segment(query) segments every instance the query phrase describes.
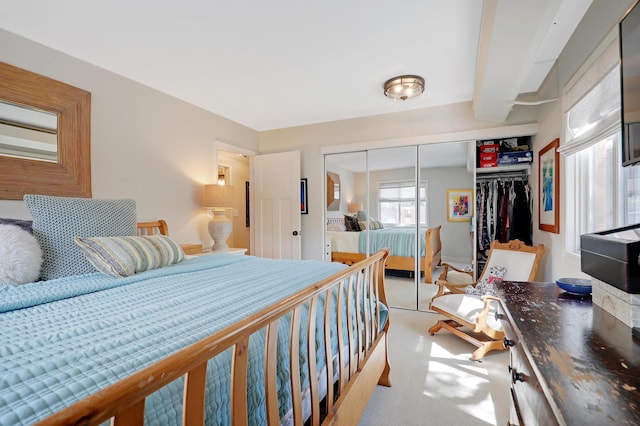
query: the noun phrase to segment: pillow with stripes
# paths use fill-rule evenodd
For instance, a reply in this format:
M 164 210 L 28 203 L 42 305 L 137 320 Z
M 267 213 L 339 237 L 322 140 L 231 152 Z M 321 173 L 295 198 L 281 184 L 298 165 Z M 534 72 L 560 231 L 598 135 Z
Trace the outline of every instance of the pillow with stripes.
M 75 242 L 81 249 L 87 260 L 100 272 L 118 278 L 126 277 L 137 273 L 168 266 L 181 261 L 186 257 L 181 247 L 169 237 L 162 235 L 147 236 L 97 237 L 76 237 Z

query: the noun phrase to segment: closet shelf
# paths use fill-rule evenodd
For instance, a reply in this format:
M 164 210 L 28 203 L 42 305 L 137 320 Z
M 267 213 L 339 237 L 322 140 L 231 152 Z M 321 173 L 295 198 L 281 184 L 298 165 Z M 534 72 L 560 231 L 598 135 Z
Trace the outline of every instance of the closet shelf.
M 531 164 L 516 164 L 514 165 L 506 165 L 494 167 L 476 168 L 476 174 L 493 174 L 505 172 L 521 171 L 525 171 L 530 175 Z

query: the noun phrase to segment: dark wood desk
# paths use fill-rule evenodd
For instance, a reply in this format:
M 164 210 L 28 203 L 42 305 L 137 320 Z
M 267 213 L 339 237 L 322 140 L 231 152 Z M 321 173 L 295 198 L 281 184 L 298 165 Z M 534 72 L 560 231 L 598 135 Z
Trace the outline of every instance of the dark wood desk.
M 511 393 L 513 398 L 511 424 L 538 425 L 564 424 L 573 425 L 640 425 L 640 340 L 633 337 L 630 328 L 596 305 L 592 305 L 590 296 L 583 297 L 571 295 L 562 291 L 553 283 L 520 283 L 506 282 L 500 285 L 503 312 L 506 318 L 503 322 L 508 339 L 512 340 L 510 368 L 512 379 Z

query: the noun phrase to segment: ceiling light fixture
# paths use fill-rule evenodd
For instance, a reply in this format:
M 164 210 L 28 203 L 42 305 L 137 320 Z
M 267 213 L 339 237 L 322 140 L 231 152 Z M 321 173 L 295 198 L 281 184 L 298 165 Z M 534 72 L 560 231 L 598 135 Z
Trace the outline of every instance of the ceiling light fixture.
M 417 96 L 424 93 L 425 81 L 422 77 L 415 75 L 404 75 L 400 76 L 394 77 L 384 82 L 384 94 L 388 97 L 394 100 L 406 100 Z

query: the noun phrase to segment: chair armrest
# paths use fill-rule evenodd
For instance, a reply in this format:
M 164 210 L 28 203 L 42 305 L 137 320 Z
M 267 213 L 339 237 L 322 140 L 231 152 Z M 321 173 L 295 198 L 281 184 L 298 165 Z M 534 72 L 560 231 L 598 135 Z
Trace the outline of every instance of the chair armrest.
M 447 275 L 450 269 L 451 270 L 458 272 L 467 274 L 471 277 L 473 278 L 473 272 L 471 271 L 467 271 L 456 267 L 445 262 L 442 263 L 443 271 L 439 276 L 439 280 L 447 280 Z
M 472 282 L 474 283 L 451 283 L 445 280 L 439 279 L 434 284 L 438 285 L 438 289 L 437 293 L 432 297 L 435 298 L 448 293 L 461 294 L 466 293 L 465 288 L 470 285 L 474 286 L 478 283 Z

